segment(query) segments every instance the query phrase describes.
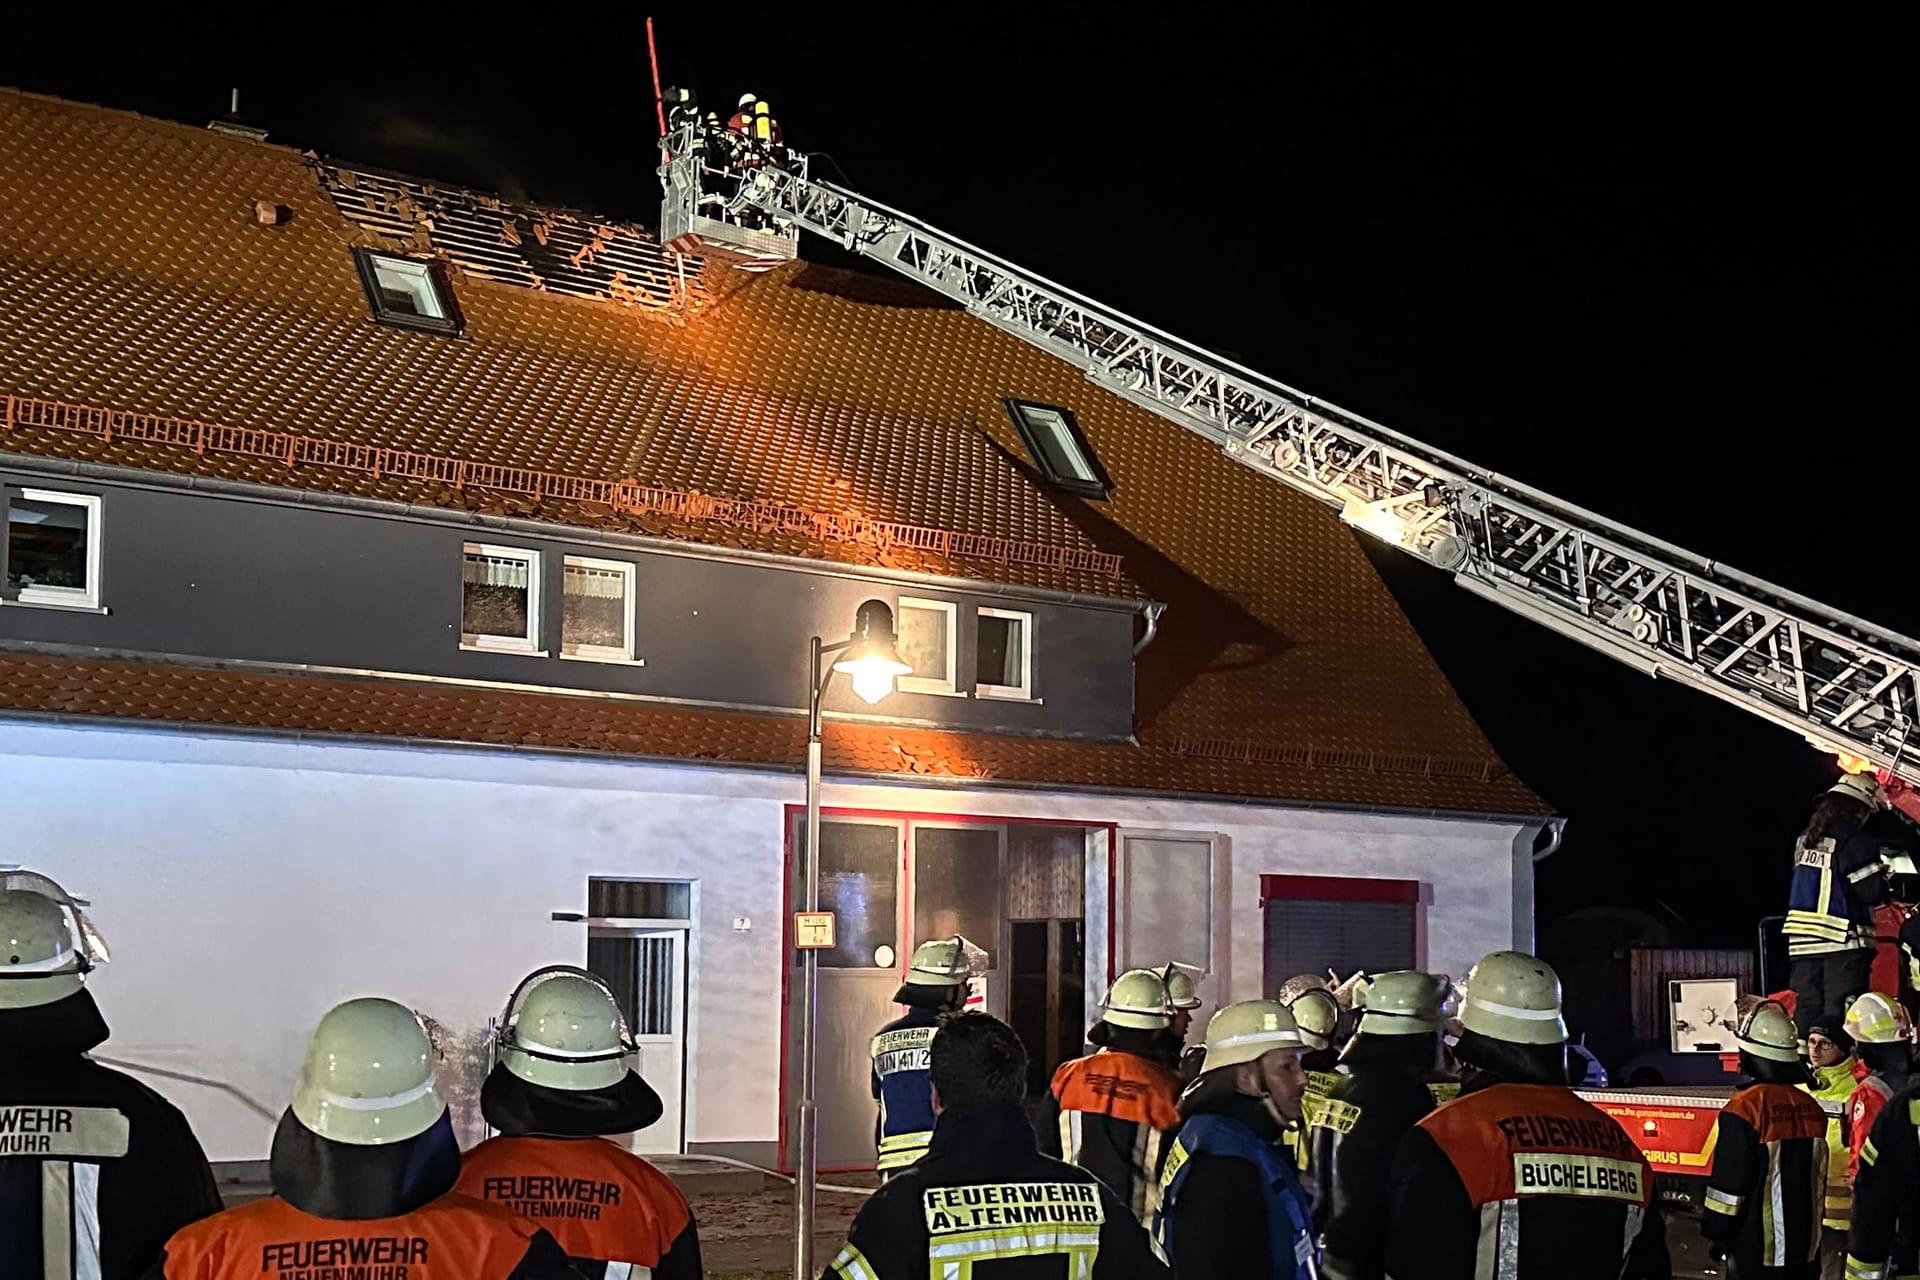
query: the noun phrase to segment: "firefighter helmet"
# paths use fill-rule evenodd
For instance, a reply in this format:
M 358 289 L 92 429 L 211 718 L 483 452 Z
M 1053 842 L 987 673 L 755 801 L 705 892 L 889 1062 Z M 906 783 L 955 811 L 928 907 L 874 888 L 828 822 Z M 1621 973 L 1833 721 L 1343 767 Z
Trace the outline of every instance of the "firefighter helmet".
M 1356 1003 L 1363 1010 L 1359 1030 L 1361 1034 L 1383 1036 L 1429 1034 L 1439 1030 L 1443 1006 L 1452 985 L 1446 977 L 1415 971 L 1395 971 L 1374 976 L 1358 994 Z
M 1873 808 L 1878 807 L 1882 797 L 1882 787 L 1876 775 L 1870 772 L 1850 773 L 1843 774 L 1829 790 L 1828 794 L 1847 796 Z
M 1252 1000 L 1229 1005 L 1212 1016 L 1207 1027 L 1202 1073 L 1254 1061 L 1276 1049 L 1302 1050 L 1309 1047 L 1287 1006 L 1276 1001 Z
M 49 1004 L 81 991 L 85 974 L 108 958 L 104 945 L 77 901 L 49 877 L 26 871 L 0 872 L 0 1009 L 28 1008 Z
M 605 982 L 585 970 L 558 965 L 534 972 L 515 989 L 496 1031 L 496 1059 L 513 1075 L 531 1084 L 569 1091 L 599 1090 L 617 1085 L 625 1078 L 635 1046 L 618 1003 Z
M 1868 992 L 1854 1000 L 1846 1013 L 1845 1030 L 1856 1042 L 1868 1044 L 1907 1043 L 1914 1039 L 1913 1024 L 1907 1011 L 1899 1001 L 1879 992 Z
M 737 108 L 742 110 L 749 109 L 754 105 L 757 100 L 756 95 L 750 92 L 747 92 L 740 95 L 737 104 Z
M 1170 1008 L 1174 1010 L 1191 1010 L 1199 1007 L 1202 1002 L 1197 994 L 1194 977 L 1187 968 L 1176 962 L 1170 964 L 1160 973 L 1167 989 Z
M 447 1110 L 434 1072 L 436 1054 L 423 1022 L 413 1010 L 388 999 L 371 997 L 348 1000 L 325 1013 L 311 1037 L 291 1101 L 293 1116 L 304 1128 L 325 1139 L 356 1146 L 387 1145 L 419 1135 L 433 1126 Z
M 1797 1031 L 1792 1019 L 1778 1002 L 1761 999 L 1740 1020 L 1736 1028 L 1736 1041 L 1741 1051 L 1773 1062 L 1798 1063 L 1801 1059 Z
M 1524 1045 L 1563 1045 L 1568 1035 L 1561 1011 L 1561 988 L 1556 973 L 1544 961 L 1525 953 L 1510 950 L 1492 953 L 1481 959 L 1466 976 L 1460 1022 L 1464 1029 L 1491 1039 Z
M 964 939 L 956 935 L 950 938 L 922 942 L 913 952 L 904 981 L 907 985 L 926 986 L 957 986 L 967 982 L 972 971 Z
M 1301 973 L 1288 978 L 1276 991 L 1274 998 L 1280 1004 L 1290 1006 L 1301 993 L 1308 990 L 1328 990 L 1328 984 L 1326 979 L 1311 973 Z
M 1302 1041 L 1308 1049 L 1321 1052 L 1332 1047 L 1334 1034 L 1340 1015 L 1340 1008 L 1331 991 L 1321 985 L 1297 988 L 1289 999 L 1284 993 L 1278 1002 L 1288 1009 L 1295 1022 Z M 1283 984 L 1282 993 L 1288 988 Z
M 1172 1012 L 1167 985 L 1159 973 L 1144 968 L 1124 972 L 1115 980 L 1102 1003 L 1102 1021 L 1117 1027 L 1145 1030 L 1162 1030 L 1170 1025 Z

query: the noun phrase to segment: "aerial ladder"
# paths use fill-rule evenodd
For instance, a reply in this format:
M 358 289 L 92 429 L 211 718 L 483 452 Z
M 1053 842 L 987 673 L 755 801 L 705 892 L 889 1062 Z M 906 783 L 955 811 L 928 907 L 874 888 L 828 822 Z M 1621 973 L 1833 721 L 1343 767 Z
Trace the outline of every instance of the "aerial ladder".
M 682 252 L 761 271 L 795 257 L 800 229 L 822 236 L 962 304 L 969 313 L 1081 369 L 1093 383 L 1213 442 L 1234 460 L 1330 505 L 1353 527 L 1452 576 L 1459 587 L 1650 675 L 1684 683 L 1797 733 L 1852 771 L 1876 770 L 1903 811 L 1920 820 L 1920 740 L 1914 740 L 1920 642 L 1713 561 L 1427 445 L 1165 333 L 859 194 L 810 175 L 808 159 L 710 135 L 688 114 L 664 137 L 662 240 Z

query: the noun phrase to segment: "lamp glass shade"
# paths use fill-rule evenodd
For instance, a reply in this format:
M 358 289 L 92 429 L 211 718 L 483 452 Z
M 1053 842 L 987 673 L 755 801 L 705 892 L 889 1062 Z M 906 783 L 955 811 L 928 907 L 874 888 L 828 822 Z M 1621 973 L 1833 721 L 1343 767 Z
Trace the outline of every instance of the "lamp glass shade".
M 897 649 L 891 609 L 882 601 L 870 600 L 860 606 L 850 646 L 833 665 L 833 670 L 848 676 L 856 694 L 869 704 L 876 703 L 893 691 L 896 678 L 911 672 L 912 668 L 900 658 Z
M 913 669 L 901 660 L 891 647 L 864 644 L 852 650 L 834 664 L 834 670 L 849 677 L 855 693 L 869 704 L 876 703 L 892 692 L 897 677 L 908 673 Z

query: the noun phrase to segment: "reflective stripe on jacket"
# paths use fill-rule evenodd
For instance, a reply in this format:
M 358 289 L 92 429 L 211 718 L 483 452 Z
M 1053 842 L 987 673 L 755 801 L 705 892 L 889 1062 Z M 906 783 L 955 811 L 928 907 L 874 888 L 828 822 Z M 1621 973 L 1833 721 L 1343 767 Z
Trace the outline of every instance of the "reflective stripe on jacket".
M 1859 825 L 1837 824 L 1819 841 L 1809 847 L 1803 840 L 1796 843 L 1787 914 L 1781 931 L 1787 937 L 1790 956 L 1812 955 L 1873 947 L 1875 932 L 1872 908 L 1885 898 L 1886 888 L 1880 865 L 1879 844 Z
M 1786 1084 L 1758 1083 L 1739 1090 L 1719 1114 L 1712 1173 L 1705 1196 L 1701 1230 L 1706 1238 L 1723 1245 L 1738 1268 L 1789 1267 L 1818 1262 L 1826 1186 L 1827 1116 L 1805 1091 Z
M 1854 1184 L 1853 1219 L 1845 1271 L 1848 1280 L 1890 1280 L 1920 1273 L 1920 1259 L 1916 1259 L 1914 1239 L 1920 1235 L 1920 1097 L 1911 1088 L 1897 1094 L 1880 1112 L 1869 1134 L 1861 1141 L 1859 1172 Z
M 1063 1064 L 1055 1074 L 1050 1091 L 1061 1157 L 1093 1173 L 1120 1196 L 1143 1224 L 1150 1222 L 1158 1203 L 1162 1170 L 1171 1136 L 1181 1126 L 1177 1101 L 1180 1090 L 1179 1077 L 1163 1064 L 1134 1053 L 1106 1050 Z
M 940 1018 L 935 1010 L 917 1007 L 882 1028 L 871 1040 L 872 1089 L 879 1106 L 876 1128 L 876 1167 L 885 1177 L 914 1163 L 925 1154 L 934 1126 L 928 1065 L 931 1042 Z
M 1153 1257 L 1146 1236 L 1116 1196 L 1089 1173 L 1037 1152 L 1034 1131 L 1018 1104 L 973 1103 L 943 1110 L 925 1158 L 891 1179 L 863 1205 L 852 1222 L 846 1243 L 827 1266 L 821 1280 L 924 1280 L 950 1277 L 986 1280 L 1168 1280 L 1165 1268 Z
M 1395 1156 L 1389 1183 L 1387 1275 L 1400 1280 L 1643 1280 L 1671 1273 L 1647 1160 L 1618 1122 L 1560 1085 L 1494 1083 L 1464 1090 L 1455 1100 L 1431 1112 L 1410 1131 Z
M 1314 1280 L 1318 1273 L 1308 1199 L 1288 1158 L 1274 1146 L 1263 1141 L 1242 1123 L 1224 1116 L 1201 1113 L 1186 1121 L 1174 1143 L 1162 1178 L 1161 1208 L 1153 1227 L 1162 1255 L 1174 1259 L 1184 1278 L 1188 1272 L 1178 1260 L 1179 1232 L 1189 1229 L 1180 1199 L 1197 1160 L 1211 1157 L 1246 1162 L 1257 1172 L 1265 1205 L 1269 1280 Z M 1235 1229 L 1246 1231 L 1248 1224 L 1237 1224 Z
M 1828 1149 L 1823 1225 L 1839 1231 L 1848 1230 L 1851 1218 L 1852 1191 L 1849 1170 L 1849 1148 L 1846 1119 L 1847 1105 L 1858 1082 L 1854 1074 L 1857 1059 L 1850 1055 L 1840 1063 L 1827 1067 L 1813 1067 L 1814 1083 L 1800 1086 L 1822 1105 L 1827 1117 L 1826 1144 Z

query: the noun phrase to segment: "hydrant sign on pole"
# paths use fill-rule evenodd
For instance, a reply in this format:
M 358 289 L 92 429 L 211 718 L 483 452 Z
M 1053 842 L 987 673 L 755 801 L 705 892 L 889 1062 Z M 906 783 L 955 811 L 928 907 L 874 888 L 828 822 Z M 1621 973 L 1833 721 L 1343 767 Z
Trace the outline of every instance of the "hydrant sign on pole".
M 835 917 L 832 911 L 799 911 L 794 913 L 794 947 L 799 950 L 822 950 L 835 948 Z

